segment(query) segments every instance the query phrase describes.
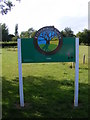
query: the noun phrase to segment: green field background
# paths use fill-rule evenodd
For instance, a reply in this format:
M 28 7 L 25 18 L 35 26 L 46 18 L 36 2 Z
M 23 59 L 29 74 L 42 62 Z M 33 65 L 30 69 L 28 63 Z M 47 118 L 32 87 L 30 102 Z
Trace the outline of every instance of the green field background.
M 17 48 L 3 48 L 2 51 L 2 109 L 3 119 L 6 118 L 57 118 L 83 118 L 88 117 L 88 46 L 80 46 L 79 49 L 79 105 L 76 109 L 74 106 L 74 88 L 75 72 L 75 68 L 72 68 L 71 63 L 45 63 L 41 63 L 37 64 L 37 63 L 26 64 L 22 64 L 23 81 L 25 102 L 25 106 L 24 108 L 20 108 L 19 97 L 19 87 L 18 66 L 18 59 Z M 83 54 L 85 54 L 86 58 L 86 62 L 84 65 L 82 61 L 83 57 Z

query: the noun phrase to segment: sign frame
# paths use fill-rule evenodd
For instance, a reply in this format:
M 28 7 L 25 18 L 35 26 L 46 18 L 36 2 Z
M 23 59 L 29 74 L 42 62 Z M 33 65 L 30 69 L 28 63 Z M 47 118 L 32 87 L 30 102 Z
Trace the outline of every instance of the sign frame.
M 79 82 L 78 84 L 79 80 L 79 38 L 75 38 L 75 49 L 76 47 L 75 51 L 76 49 L 75 54 L 75 60 L 76 58 L 75 63 L 75 84 L 74 99 L 74 106 L 77 107 L 78 105 L 78 94 Z M 21 39 L 19 38 L 17 39 L 18 45 L 18 63 L 19 77 L 19 87 L 20 101 L 20 106 L 23 107 L 24 107 L 24 97 L 23 88 L 23 84 L 22 69 L 22 65 L 21 50 Z
M 46 50 L 45 53 L 40 51 L 35 45 L 34 43 L 35 39 L 31 38 L 22 38 L 21 41 L 21 49 L 22 63 L 40 63 L 44 62 L 42 63 L 49 62 L 75 62 L 75 37 L 63 37 L 63 41 L 62 39 L 63 44 L 62 45 L 59 49 L 58 51 L 57 49 L 57 52 L 55 47 L 57 46 L 57 42 L 56 44 L 57 41 L 53 41 L 49 43 L 51 44 L 47 45 L 46 44 L 46 43 L 41 45 L 40 43 L 40 47 L 41 47 L 43 48 L 39 48 L 41 49 L 45 48 L 45 50 L 47 49 L 51 50 L 52 48 L 53 50 L 46 54 Z M 44 44 L 44 48 L 43 46 Z M 53 49 L 54 47 L 55 49 Z M 31 52 L 32 51 L 34 52 Z M 53 53 L 54 52 L 56 53 Z

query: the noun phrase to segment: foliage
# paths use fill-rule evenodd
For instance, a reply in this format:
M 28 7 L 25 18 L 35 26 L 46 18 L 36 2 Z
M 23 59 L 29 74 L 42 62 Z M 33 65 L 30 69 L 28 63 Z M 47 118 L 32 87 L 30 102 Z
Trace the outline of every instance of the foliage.
M 11 0 L 0 0 L 0 13 L 3 15 L 7 14 L 9 10 L 10 12 L 13 6 L 14 7 L 15 6 Z M 19 1 L 21 0 L 17 0 L 15 1 Z
M 86 45 L 86 44 L 90 45 L 90 30 L 85 29 L 81 32 L 78 32 L 76 36 L 80 38 L 79 39 L 80 44 L 83 43 Z
M 19 36 L 18 31 L 18 24 L 16 24 L 15 27 L 15 37 L 18 37 Z
M 4 42 L 9 41 L 8 33 L 9 34 L 8 28 L 5 23 L 1 25 L 2 29 L 2 41 Z
M 74 36 L 74 32 L 70 29 L 72 28 L 66 27 L 65 29 L 61 31 L 62 36 L 65 37 L 73 37 Z
M 16 23 L 15 30 L 15 35 L 11 34 L 9 34 L 9 32 L 8 28 L 5 23 L 1 25 L 2 31 L 2 41 L 5 42 L 13 41 L 17 41 L 18 35 L 18 25 Z
M 77 36 L 74 35 L 74 33 L 71 29 L 71 28 L 66 27 L 65 29 L 61 31 L 61 33 L 63 37 L 79 37 L 79 44 L 85 43 L 83 44 L 88 45 L 86 44 L 90 45 L 90 30 L 85 29 L 81 32 L 79 32 L 75 35 Z
M 12 41 L 17 41 L 17 36 L 16 36 L 12 38 Z
M 20 37 L 23 38 L 30 38 L 34 36 L 35 34 L 35 30 L 33 28 L 29 28 L 28 31 L 25 31 L 21 32 Z
M 9 34 L 9 31 L 7 26 L 4 22 L 3 25 L 2 23 L 0 27 L 2 30 L 2 41 L 4 42 L 8 41 L 6 42 L 11 41 L 17 41 L 18 35 L 18 24 L 16 24 L 15 29 L 15 36 L 11 34 Z M 90 45 L 90 30 L 85 29 L 81 32 L 78 32 L 76 35 L 76 37 L 79 37 L 79 43 L 82 44 L 82 43 L 86 45 L 88 45 L 86 44 Z M 20 37 L 23 38 L 34 38 L 34 37 L 36 33 L 36 29 L 35 31 L 32 27 L 30 28 L 26 31 L 21 32 Z M 61 31 L 62 36 L 65 37 L 75 37 L 75 36 L 72 30 L 71 29 L 71 28 L 66 27 L 65 29 Z
M 0 44 L 1 47 L 2 45 L 2 48 L 8 48 L 13 47 L 17 47 L 17 42 L 13 41 L 15 42 L 4 42 Z
M 12 38 L 15 37 L 13 34 L 9 34 L 8 36 L 8 40 L 11 41 L 12 41 Z
M 20 37 L 23 38 L 29 38 L 29 34 L 28 31 L 23 31 L 22 33 L 21 31 Z
M 34 29 L 32 27 L 28 29 L 29 34 L 30 34 L 31 36 L 32 32 L 34 32 Z
M 79 44 L 83 43 L 83 36 L 82 32 L 78 32 L 76 36 L 79 37 Z
M 36 31 L 34 31 L 33 33 L 32 31 L 31 38 L 34 38 L 36 33 Z

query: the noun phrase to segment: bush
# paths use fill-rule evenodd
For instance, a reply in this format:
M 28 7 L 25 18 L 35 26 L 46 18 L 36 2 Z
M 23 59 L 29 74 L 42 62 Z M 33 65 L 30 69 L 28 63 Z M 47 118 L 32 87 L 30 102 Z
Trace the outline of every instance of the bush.
M 8 43 L 3 42 L 5 43 L 1 43 L 0 46 L 2 46 L 2 48 L 7 47 L 16 47 L 17 46 L 17 42 L 10 43 L 6 42 Z
M 12 37 L 12 41 L 17 41 L 17 37 Z

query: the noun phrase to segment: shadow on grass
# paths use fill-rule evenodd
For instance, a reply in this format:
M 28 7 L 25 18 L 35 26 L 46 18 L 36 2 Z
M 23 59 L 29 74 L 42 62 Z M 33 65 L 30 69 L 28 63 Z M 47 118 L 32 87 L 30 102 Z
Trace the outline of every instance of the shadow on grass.
M 79 95 L 79 106 L 78 108 L 74 108 L 73 104 L 74 94 L 74 81 L 72 80 L 55 80 L 50 76 L 43 77 L 35 76 L 26 76 L 28 77 L 23 77 L 24 85 L 24 93 L 25 107 L 23 108 L 22 109 L 19 105 L 19 78 L 18 78 L 11 80 L 6 80 L 3 76 L 2 80 L 3 86 L 2 93 L 3 91 L 2 97 L 3 107 L 2 105 L 3 111 L 3 119 L 6 118 L 46 118 L 71 118 L 75 117 L 79 118 L 82 117 L 87 117 L 88 115 L 88 85 L 86 84 L 81 84 L 80 82 Z
M 83 67 L 79 67 L 79 69 L 84 70 L 88 70 L 88 68 L 83 68 L 85 67 L 81 68 Z

